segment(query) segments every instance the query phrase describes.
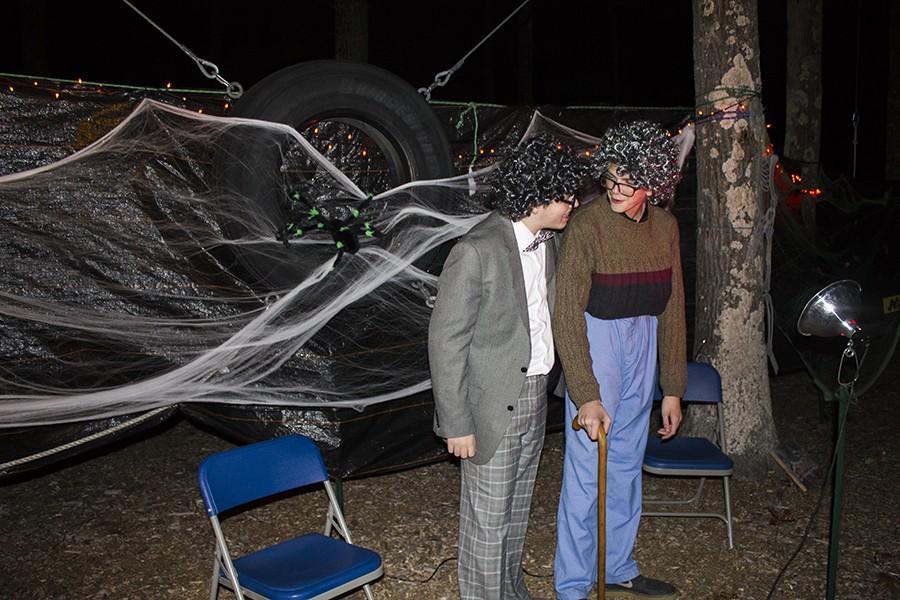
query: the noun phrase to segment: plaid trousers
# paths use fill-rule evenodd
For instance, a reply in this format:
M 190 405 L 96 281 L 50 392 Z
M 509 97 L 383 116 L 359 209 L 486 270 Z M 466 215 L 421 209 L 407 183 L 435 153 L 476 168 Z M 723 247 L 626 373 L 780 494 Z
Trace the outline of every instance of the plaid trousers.
M 486 464 L 477 465 L 467 460 L 462 460 L 460 508 L 458 576 L 461 600 L 531 600 L 525 584 L 521 564 L 533 489 L 545 434 L 547 403 L 547 375 L 527 377 L 513 410 L 513 416 L 496 452 Z

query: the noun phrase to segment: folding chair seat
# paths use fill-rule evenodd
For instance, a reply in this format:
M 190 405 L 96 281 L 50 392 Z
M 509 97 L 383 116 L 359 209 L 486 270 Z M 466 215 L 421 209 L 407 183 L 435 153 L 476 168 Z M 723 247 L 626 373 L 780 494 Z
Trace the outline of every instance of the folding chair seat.
M 687 477 L 698 478 L 699 482 L 695 494 L 686 499 L 644 498 L 644 506 L 659 504 L 667 505 L 698 506 L 701 501 L 706 478 L 717 477 L 722 479 L 724 502 L 724 513 L 693 511 L 643 511 L 643 516 L 654 517 L 708 517 L 720 519 L 726 524 L 729 549 L 733 548 L 733 538 L 729 483 L 733 470 L 733 461 L 727 454 L 722 405 L 721 379 L 717 370 L 709 364 L 689 362 L 688 367 L 688 380 L 683 403 L 716 404 L 717 422 L 715 442 L 699 437 L 676 436 L 665 441 L 653 435 L 649 435 L 643 462 L 643 471 L 654 475 L 665 477 Z M 657 399 L 661 399 L 661 391 L 657 389 Z
M 216 544 L 210 599 L 216 600 L 220 585 L 231 589 L 238 599 L 304 600 L 332 598 L 362 586 L 369 600 L 373 598 L 369 583 L 383 574 L 381 557 L 373 551 L 353 544 L 319 450 L 312 441 L 302 435 L 290 435 L 236 448 L 209 456 L 200 465 L 198 480 L 205 507 L 213 528 Z M 307 533 L 237 558 L 232 558 L 219 518 L 220 514 L 243 505 L 314 484 L 323 484 L 328 500 L 328 509 L 323 533 Z M 330 536 L 333 529 L 342 539 Z

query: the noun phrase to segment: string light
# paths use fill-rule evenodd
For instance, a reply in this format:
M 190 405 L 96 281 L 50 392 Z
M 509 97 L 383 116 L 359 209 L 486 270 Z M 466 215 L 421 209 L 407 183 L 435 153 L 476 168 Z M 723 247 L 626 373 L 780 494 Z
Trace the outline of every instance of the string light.
M 176 89 L 171 82 L 166 82 L 166 87 L 150 88 L 85 81 L 81 76 L 75 79 L 39 79 L 26 75 L 21 76 L 9 75 L 0 78 L 0 82 L 6 88 L 4 93 L 20 93 L 24 90 L 33 90 L 37 93 L 45 92 L 49 100 L 60 100 L 62 93 L 69 89 L 75 89 L 105 95 L 131 94 L 135 92 L 144 97 L 154 98 L 154 94 L 169 92 L 181 92 L 182 107 L 204 114 L 222 114 L 232 107 L 229 99 L 221 100 L 222 94 L 207 90 Z

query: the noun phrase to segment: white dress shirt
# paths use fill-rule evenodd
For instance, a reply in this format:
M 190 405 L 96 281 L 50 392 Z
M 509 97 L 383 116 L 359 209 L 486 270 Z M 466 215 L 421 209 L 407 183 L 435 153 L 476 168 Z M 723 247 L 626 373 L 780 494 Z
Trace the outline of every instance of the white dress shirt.
M 527 372 L 527 376 L 548 374 L 553 365 L 554 359 L 554 348 L 551 327 L 546 275 L 546 244 L 542 244 L 535 250 L 528 252 L 523 251 L 536 237 L 521 221 L 512 223 L 518 247 L 524 278 L 530 328 L 531 356 Z

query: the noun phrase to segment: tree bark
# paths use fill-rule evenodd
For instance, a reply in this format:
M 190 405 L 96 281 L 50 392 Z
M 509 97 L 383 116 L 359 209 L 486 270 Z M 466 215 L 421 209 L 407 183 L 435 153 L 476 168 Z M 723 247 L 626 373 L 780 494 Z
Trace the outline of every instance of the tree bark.
M 784 155 L 798 166 L 803 187 L 810 188 L 818 186 L 821 139 L 822 69 L 822 0 L 787 0 L 786 104 Z M 808 233 L 814 238 L 816 226 L 815 215 L 815 198 L 804 194 L 801 214 Z
M 822 0 L 788 0 L 787 5 L 787 26 L 786 89 L 786 115 L 784 153 L 785 157 L 802 162 L 804 183 L 815 184 L 820 154 L 821 136 L 822 70 L 821 58 L 822 48 Z
M 757 5 L 756 0 L 694 0 L 694 44 L 695 88 L 698 107 L 696 126 L 698 190 L 697 209 L 698 226 L 695 334 L 696 343 L 722 375 L 726 433 L 737 476 L 757 478 L 765 477 L 768 453 L 777 443 L 772 413 L 764 330 L 765 313 L 763 221 L 768 201 L 760 186 L 760 171 L 766 168 L 765 151 L 767 140 L 761 97 Z
M 335 55 L 337 59 L 351 60 L 357 62 L 368 62 L 368 0 L 334 0 L 335 24 Z

